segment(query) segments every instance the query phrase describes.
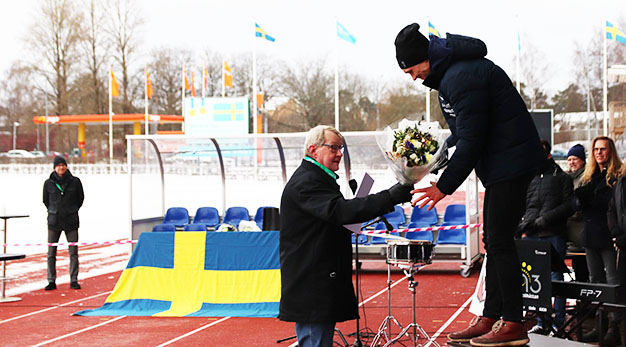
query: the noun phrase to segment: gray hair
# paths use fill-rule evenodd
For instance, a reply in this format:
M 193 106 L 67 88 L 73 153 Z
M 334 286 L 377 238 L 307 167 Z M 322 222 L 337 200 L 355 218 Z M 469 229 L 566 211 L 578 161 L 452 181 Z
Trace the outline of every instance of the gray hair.
M 326 131 L 329 131 L 335 134 L 341 138 L 343 143 L 344 139 L 340 132 L 332 126 L 324 125 L 319 125 L 309 130 L 306 137 L 304 147 L 304 152 L 305 156 L 312 156 L 308 149 L 310 145 L 314 145 L 319 147 L 323 144 L 325 140 L 324 136 Z

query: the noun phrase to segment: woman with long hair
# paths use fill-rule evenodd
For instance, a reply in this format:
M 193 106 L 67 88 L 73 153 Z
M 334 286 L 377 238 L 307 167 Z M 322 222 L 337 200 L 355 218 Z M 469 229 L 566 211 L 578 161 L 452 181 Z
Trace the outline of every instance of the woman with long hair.
M 585 250 L 590 282 L 595 283 L 619 284 L 619 278 L 616 268 L 616 253 L 607 221 L 607 213 L 610 200 L 613 194 L 613 190 L 622 169 L 622 163 L 619 157 L 613 140 L 605 136 L 600 136 L 593 139 L 590 153 L 581 182 L 581 186 L 574 191 L 584 218 L 584 226 L 582 238 L 582 245 Z M 609 315 L 609 328 L 604 338 L 605 342 L 619 341 L 619 334 L 617 328 L 617 320 L 615 315 Z M 582 336 L 585 341 L 597 341 L 600 332 L 595 329 Z

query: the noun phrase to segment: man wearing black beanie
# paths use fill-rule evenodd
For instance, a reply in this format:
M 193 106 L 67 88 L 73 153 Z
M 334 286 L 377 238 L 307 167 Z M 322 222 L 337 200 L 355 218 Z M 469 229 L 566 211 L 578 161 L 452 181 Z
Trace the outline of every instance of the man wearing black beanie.
M 415 80 L 420 78 L 425 86 L 439 91 L 439 102 L 452 134 L 445 142 L 448 147 L 457 146 L 455 151 L 437 182 L 426 188 L 416 189 L 410 193 L 423 193 L 413 202 L 421 207 L 431 203 L 429 208 L 434 207 L 442 198 L 453 193 L 474 169 L 486 189 L 483 209 L 485 246 L 488 256 L 486 278 L 486 298 L 483 314 L 474 318 L 467 329 L 449 334 L 448 339 L 458 342 L 469 342 L 475 346 L 500 346 L 523 345 L 529 342 L 527 333 L 522 323 L 522 289 L 520 283 L 521 271 L 514 240 L 517 226 L 524 211 L 527 187 L 532 177 L 545 163 L 546 157 L 535 126 L 523 100 L 504 71 L 485 57 L 487 53 L 486 45 L 478 39 L 448 33 L 444 39 L 432 35 L 428 41 L 419 31 L 419 24 L 413 23 L 401 30 L 395 41 L 397 61 L 401 69 Z
M 62 232 L 65 231 L 66 238 L 68 242 L 78 242 L 78 237 L 79 219 L 78 212 L 83 203 L 84 195 L 82 184 L 79 178 L 72 175 L 68 168 L 65 158 L 60 156 L 56 156 L 53 161 L 53 171 L 45 182 L 43 189 L 43 202 L 47 209 L 48 215 L 48 243 L 58 243 Z M 56 289 L 56 262 L 57 246 L 49 246 L 47 258 L 47 274 L 48 284 L 44 290 L 52 290 Z M 78 253 L 78 246 L 69 246 L 70 264 L 70 289 L 81 289 L 77 279 L 79 270 Z

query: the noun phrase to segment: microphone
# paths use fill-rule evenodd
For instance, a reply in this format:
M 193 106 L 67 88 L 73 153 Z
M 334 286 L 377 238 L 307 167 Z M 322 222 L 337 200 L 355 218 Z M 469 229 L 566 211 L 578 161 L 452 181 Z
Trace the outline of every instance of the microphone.
M 349 186 L 353 194 L 356 194 L 357 189 L 358 185 L 357 181 L 354 179 L 350 179 L 348 183 L 349 183 Z
M 384 223 L 387 230 L 387 233 L 392 230 L 394 230 L 393 226 L 390 224 L 384 215 L 383 215 L 379 217 L 383 223 Z

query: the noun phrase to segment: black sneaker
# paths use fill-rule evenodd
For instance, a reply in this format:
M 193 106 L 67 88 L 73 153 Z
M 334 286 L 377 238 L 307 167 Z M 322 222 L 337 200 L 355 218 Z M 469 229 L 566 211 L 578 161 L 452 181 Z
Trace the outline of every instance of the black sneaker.
M 53 290 L 57 289 L 55 282 L 49 282 L 47 286 L 43 289 L 48 290 Z
M 77 281 L 72 281 L 70 284 L 70 288 L 73 289 L 81 289 L 81 287 Z

